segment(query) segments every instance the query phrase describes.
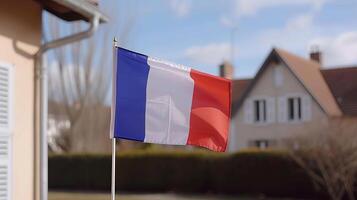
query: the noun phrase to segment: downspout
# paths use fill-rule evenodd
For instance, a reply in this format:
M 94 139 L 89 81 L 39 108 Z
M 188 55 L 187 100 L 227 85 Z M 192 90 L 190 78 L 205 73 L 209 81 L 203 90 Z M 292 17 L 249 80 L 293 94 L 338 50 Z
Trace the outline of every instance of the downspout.
M 51 49 L 66 45 L 90 37 L 96 31 L 99 25 L 100 19 L 99 15 L 94 15 L 90 21 L 90 27 L 85 31 L 81 32 L 71 35 L 52 41 L 45 43 L 41 45 L 38 51 L 35 55 L 35 85 L 34 90 L 35 98 L 34 107 L 36 115 L 34 122 L 35 136 L 35 179 L 34 177 L 35 185 L 34 190 L 35 199 L 38 197 L 37 192 L 38 181 L 36 180 L 39 174 L 40 194 L 40 200 L 48 200 L 48 149 L 47 132 L 48 98 L 48 83 L 47 79 L 48 73 L 46 67 L 47 66 L 43 66 L 42 61 L 44 53 Z M 38 167 L 38 144 L 40 149 L 40 162 Z M 36 135 L 37 131 L 39 131 L 39 135 Z M 39 166 L 39 171 L 37 170 Z

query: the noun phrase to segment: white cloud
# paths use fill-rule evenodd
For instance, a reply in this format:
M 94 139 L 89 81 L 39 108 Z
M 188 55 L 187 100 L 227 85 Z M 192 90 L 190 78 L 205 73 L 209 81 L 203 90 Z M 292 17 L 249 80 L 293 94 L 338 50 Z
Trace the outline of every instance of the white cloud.
M 286 49 L 293 52 L 302 52 L 306 53 L 306 48 L 310 40 L 318 35 L 317 29 L 320 29 L 314 23 L 314 15 L 314 12 L 304 13 L 287 20 L 287 21 L 283 27 L 265 30 L 257 33 L 252 33 L 250 41 L 240 41 L 237 47 L 241 50 L 234 56 L 239 59 L 250 59 L 265 55 L 274 46 Z M 191 60 L 200 63 L 213 65 L 217 65 L 225 59 L 230 58 L 230 43 L 213 43 L 200 46 L 194 46 L 186 49 L 184 55 Z M 227 26 L 231 25 L 229 20 L 226 20 Z M 222 23 L 225 23 L 222 17 Z
M 313 14 L 318 13 L 321 9 L 324 4 L 328 1 L 333 1 L 331 0 L 235 0 L 235 6 L 233 6 L 233 13 L 221 15 L 220 22 L 224 27 L 232 28 L 237 26 L 237 22 L 243 17 L 253 16 L 263 10 L 272 8 L 286 6 L 284 7 L 293 6 L 305 6 L 309 7 L 308 11 L 310 16 L 305 15 L 305 18 L 299 18 L 300 21 L 295 22 L 295 24 L 300 25 L 305 23 L 309 21 Z
M 330 66 L 343 65 L 349 65 L 357 63 L 357 58 L 356 54 L 357 50 L 357 31 L 350 32 L 345 32 L 340 34 L 335 37 L 324 37 L 316 38 L 310 41 L 308 45 L 318 45 L 323 54 L 323 61 L 324 65 Z
M 287 21 L 285 28 L 285 30 L 289 31 L 302 30 L 300 29 L 304 30 L 309 29 L 311 28 L 313 23 L 314 15 L 313 13 L 304 13 L 306 14 L 301 14 L 292 18 Z
M 274 29 L 269 29 L 265 31 L 260 35 L 258 40 L 261 44 L 279 46 L 283 46 L 286 48 L 294 49 L 298 47 L 307 42 L 311 35 L 313 31 L 312 30 L 313 19 L 312 15 L 308 14 L 302 14 L 289 19 L 283 27 Z
M 260 11 L 264 9 L 276 7 L 287 6 L 309 6 L 313 8 L 315 10 L 319 10 L 327 0 L 236 0 L 235 3 L 235 12 L 237 16 L 251 16 L 256 14 Z
M 191 0 L 171 0 L 170 3 L 170 7 L 173 12 L 179 17 L 183 17 L 188 15 L 191 9 L 191 4 L 192 4 Z
M 283 27 L 265 30 L 252 35 L 248 42 L 241 42 L 239 43 L 241 51 L 238 55 L 238 59 L 254 59 L 258 57 L 264 58 L 273 46 L 285 49 L 291 52 L 296 53 L 307 58 L 312 46 L 317 45 L 322 52 L 323 65 L 329 67 L 343 66 L 357 64 L 357 30 L 352 31 L 348 31 L 348 26 L 343 29 L 332 25 L 328 26 L 320 26 L 313 20 L 316 13 L 311 11 L 311 12 L 301 14 L 287 20 Z
M 227 43 L 211 43 L 213 44 L 209 44 L 201 46 L 194 46 L 189 48 L 184 51 L 184 56 L 194 62 L 211 65 L 216 65 L 223 61 L 228 59 L 230 54 L 230 45 Z
M 301 52 L 306 55 L 307 55 L 312 45 L 318 45 L 323 54 L 323 63 L 325 66 L 348 65 L 357 63 L 357 58 L 356 54 L 357 50 L 357 31 L 347 32 L 341 32 L 338 34 L 327 36 L 319 36 L 322 35 L 328 35 L 331 33 L 324 31 L 327 30 L 331 31 L 332 27 L 320 27 L 316 24 L 314 24 L 314 13 L 310 12 L 296 16 L 288 21 L 285 26 L 279 29 L 273 29 L 266 31 L 259 36 L 260 38 L 257 42 L 264 47 L 269 48 L 275 46 L 283 48 L 293 52 Z
M 220 23 L 225 27 L 230 28 L 235 28 L 236 26 L 232 19 L 226 16 L 222 16 L 220 19 Z
M 284 26 L 280 28 L 268 29 L 256 34 L 251 41 L 252 41 L 251 46 L 254 47 L 254 51 L 241 52 L 241 56 L 245 58 L 254 58 L 257 54 L 264 55 L 269 51 L 272 46 L 283 48 L 293 52 L 306 51 L 306 46 L 310 40 L 318 35 L 318 28 L 314 23 L 314 14 L 310 13 L 304 13 L 287 20 Z

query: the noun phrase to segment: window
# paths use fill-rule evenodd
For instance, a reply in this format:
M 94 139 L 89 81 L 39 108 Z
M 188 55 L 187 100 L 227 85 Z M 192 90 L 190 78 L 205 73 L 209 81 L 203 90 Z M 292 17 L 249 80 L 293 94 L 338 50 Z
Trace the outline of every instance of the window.
M 311 120 L 311 96 L 303 94 L 291 94 L 283 96 L 282 96 L 278 98 L 278 120 L 280 123 L 291 122 L 299 122 L 306 121 L 304 122 Z
M 301 98 L 299 97 L 292 97 L 287 99 L 288 111 L 288 120 L 291 121 L 300 121 L 302 118 L 302 111 Z
M 272 147 L 276 145 L 276 141 L 272 140 L 264 139 L 257 139 L 259 140 L 255 140 L 249 141 L 249 146 L 252 147 L 253 147 L 261 149 L 268 149 L 266 148 Z
M 276 99 L 273 97 L 263 96 L 259 96 L 257 97 L 253 97 L 245 100 L 244 105 L 244 122 L 247 124 L 260 124 L 258 125 L 266 124 L 275 123 L 276 119 L 275 108 L 276 110 Z
M 268 141 L 266 140 L 256 140 L 255 142 L 255 146 L 261 149 L 266 149 L 269 145 Z
M 266 100 L 254 100 L 254 122 L 266 122 L 267 117 L 266 108 Z
M 276 87 L 279 87 L 283 85 L 283 81 L 284 79 L 282 70 L 283 70 L 281 66 L 276 66 L 274 69 L 274 82 Z

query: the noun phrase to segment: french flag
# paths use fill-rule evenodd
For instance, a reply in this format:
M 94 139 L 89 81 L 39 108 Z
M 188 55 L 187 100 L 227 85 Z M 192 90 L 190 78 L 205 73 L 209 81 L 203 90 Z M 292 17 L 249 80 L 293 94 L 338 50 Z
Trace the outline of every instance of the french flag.
M 134 52 L 116 46 L 113 69 L 113 89 L 111 131 L 111 137 L 139 141 L 147 143 L 152 143 L 174 145 L 192 145 L 204 147 L 214 151 L 222 152 L 226 150 L 229 129 L 231 97 L 231 84 L 230 80 L 203 73 L 184 66 L 171 63 L 159 60 Z

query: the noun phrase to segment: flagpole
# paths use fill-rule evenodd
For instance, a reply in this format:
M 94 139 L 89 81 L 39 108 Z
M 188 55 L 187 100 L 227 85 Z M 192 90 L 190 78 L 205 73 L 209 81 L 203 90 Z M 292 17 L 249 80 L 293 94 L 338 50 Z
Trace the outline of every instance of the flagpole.
M 111 200 L 115 200 L 115 179 L 116 161 L 116 138 L 114 137 L 114 133 L 111 134 L 113 134 L 111 140 L 112 138 L 112 164 L 111 181 Z M 116 49 L 118 45 L 117 44 L 117 39 L 118 38 L 114 37 L 113 42 L 113 66 L 116 65 L 115 60 L 116 53 Z M 115 75 L 116 74 L 112 75 L 115 76 Z M 114 87 L 113 85 L 112 87 Z M 112 118 L 111 120 L 113 120 Z
M 112 173 L 111 182 L 112 180 L 111 185 L 111 200 L 115 200 L 115 170 L 116 168 L 115 166 L 116 162 L 115 164 L 116 158 L 115 160 L 116 156 L 116 138 L 112 138 Z

